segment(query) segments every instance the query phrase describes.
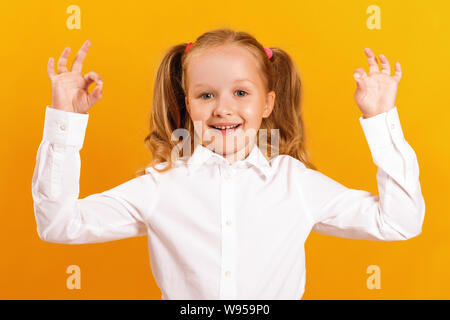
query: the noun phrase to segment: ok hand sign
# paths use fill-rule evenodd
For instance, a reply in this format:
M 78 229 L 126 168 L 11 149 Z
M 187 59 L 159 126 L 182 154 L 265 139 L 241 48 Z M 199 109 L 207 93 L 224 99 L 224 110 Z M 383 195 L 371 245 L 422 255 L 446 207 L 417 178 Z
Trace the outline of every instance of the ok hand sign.
M 102 78 L 94 71 L 89 72 L 83 76 L 81 76 L 82 65 L 91 44 L 89 40 L 86 40 L 78 52 L 72 65 L 71 72 L 67 68 L 67 60 L 70 53 L 70 47 L 66 47 L 63 51 L 58 61 L 57 70 L 58 73 L 55 72 L 54 63 L 54 59 L 51 57 L 48 62 L 47 71 L 52 84 L 52 107 L 59 110 L 85 114 L 95 103 L 101 99 L 103 93 L 102 90 L 103 85 Z M 88 87 L 94 81 L 97 85 L 90 95 L 88 92 Z
M 357 68 L 354 72 L 354 76 L 357 86 L 356 90 L 354 94 L 354 98 L 359 108 L 363 114 L 364 119 L 388 111 L 393 108 L 394 108 L 398 85 L 402 75 L 400 63 L 396 61 L 395 68 L 395 73 L 392 77 L 389 63 L 387 59 L 384 55 L 379 55 L 381 67 L 381 72 L 380 70 L 375 56 L 370 48 L 365 48 L 365 53 L 367 57 L 369 65 L 369 75 L 367 75 L 363 68 Z

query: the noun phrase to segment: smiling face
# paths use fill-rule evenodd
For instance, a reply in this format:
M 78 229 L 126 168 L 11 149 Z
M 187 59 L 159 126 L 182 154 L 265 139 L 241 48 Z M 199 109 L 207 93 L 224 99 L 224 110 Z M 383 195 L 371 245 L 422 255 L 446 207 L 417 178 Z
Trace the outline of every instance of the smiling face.
M 259 71 L 257 59 L 246 49 L 235 45 L 225 45 L 220 47 L 205 49 L 193 54 L 189 59 L 186 72 L 187 80 L 187 89 L 186 106 L 194 125 L 196 134 L 202 138 L 203 144 L 215 152 L 227 158 L 231 163 L 245 158 L 253 146 L 263 118 L 268 117 L 273 109 L 275 95 L 273 91 L 267 93 Z

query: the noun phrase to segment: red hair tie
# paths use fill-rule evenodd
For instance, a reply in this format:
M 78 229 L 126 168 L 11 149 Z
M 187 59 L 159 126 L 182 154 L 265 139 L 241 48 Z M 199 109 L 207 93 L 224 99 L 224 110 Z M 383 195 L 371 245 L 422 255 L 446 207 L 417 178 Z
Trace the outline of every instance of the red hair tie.
M 266 47 L 267 48 L 264 48 L 269 59 L 271 59 L 273 55 L 273 53 L 271 49 Z
M 273 51 L 269 48 L 265 47 L 267 48 L 264 48 L 265 51 L 269 59 L 271 59 L 273 55 Z M 193 44 L 194 44 L 193 42 L 189 42 L 186 47 L 185 50 L 186 53 Z
M 186 53 L 193 44 L 193 42 L 189 42 L 185 49 L 185 51 Z

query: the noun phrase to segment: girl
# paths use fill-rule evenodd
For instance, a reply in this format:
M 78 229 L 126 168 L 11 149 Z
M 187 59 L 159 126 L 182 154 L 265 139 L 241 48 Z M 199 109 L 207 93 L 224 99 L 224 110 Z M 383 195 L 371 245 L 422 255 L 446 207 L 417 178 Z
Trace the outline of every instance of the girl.
M 82 147 L 90 109 L 102 96 L 102 78 L 94 71 L 81 76 L 82 65 L 91 42 L 86 41 L 75 58 L 70 72 L 67 68 L 68 49 L 63 51 L 55 73 L 53 58 L 48 61 L 48 73 L 52 83 L 52 105 L 46 107 L 43 139 L 38 150 L 32 185 L 37 232 L 43 241 L 70 244 L 94 243 L 147 235 L 152 271 L 165 299 L 300 299 L 304 293 L 305 277 L 304 243 L 311 231 L 347 238 L 391 241 L 408 239 L 420 235 L 426 207 L 421 192 L 417 159 L 414 151 L 404 138 L 395 104 L 397 88 L 401 75 L 400 63 L 396 63 L 393 77 L 387 59 L 380 54 L 381 72 L 372 50 L 365 49 L 370 68 L 368 74 L 361 68 L 355 69 L 356 91 L 354 97 L 362 115 L 359 119 L 374 161 L 378 167 L 377 178 L 379 195 L 346 187 L 318 171 L 308 160 L 301 110 L 301 82 L 294 63 L 286 52 L 279 48 L 264 48 L 251 34 L 225 29 L 219 29 L 202 34 L 194 43 L 176 45 L 166 53 L 157 73 L 149 135 L 145 138 L 153 155 L 152 163 L 134 178 L 109 190 L 79 199 L 80 151 Z M 98 86 L 88 95 L 88 87 L 94 81 Z

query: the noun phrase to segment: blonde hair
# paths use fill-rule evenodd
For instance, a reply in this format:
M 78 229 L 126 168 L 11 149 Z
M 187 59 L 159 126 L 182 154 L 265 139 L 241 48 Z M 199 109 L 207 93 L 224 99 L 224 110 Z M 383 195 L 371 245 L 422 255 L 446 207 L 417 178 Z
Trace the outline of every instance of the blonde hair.
M 171 47 L 164 56 L 158 69 L 155 81 L 152 111 L 150 117 L 149 134 L 145 137 L 144 142 L 151 152 L 153 157 L 149 164 L 137 170 L 135 176 L 144 175 L 146 168 L 151 167 L 160 172 L 164 172 L 172 168 L 174 164 L 171 154 L 173 149 L 180 157 L 184 156 L 183 149 L 178 141 L 172 141 L 172 132 L 179 128 L 184 128 L 190 133 L 190 137 L 194 137 L 194 126 L 185 105 L 185 96 L 187 92 L 186 71 L 190 55 L 203 49 L 229 44 L 235 44 L 250 50 L 258 61 L 262 78 L 265 84 L 267 92 L 274 90 L 276 95 L 274 107 L 269 117 L 262 119 L 260 130 L 268 135 L 261 139 L 257 139 L 256 143 L 260 148 L 262 143 L 268 142 L 264 147 L 266 157 L 270 158 L 269 154 L 284 154 L 292 156 L 302 162 L 308 168 L 317 169 L 309 160 L 309 154 L 305 146 L 305 135 L 301 107 L 302 87 L 299 73 L 293 61 L 285 51 L 277 47 L 271 47 L 274 56 L 269 60 L 263 46 L 251 35 L 245 32 L 239 32 L 226 28 L 222 28 L 207 32 L 198 37 L 186 53 L 185 50 L 188 43 L 179 44 Z M 277 146 L 272 144 L 271 129 L 279 129 Z M 161 169 L 155 167 L 158 163 L 167 162 L 166 166 Z M 194 139 L 190 138 L 190 150 L 194 149 Z

